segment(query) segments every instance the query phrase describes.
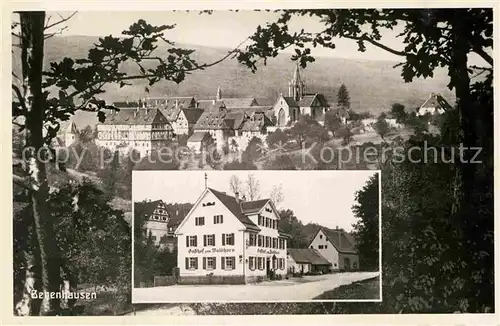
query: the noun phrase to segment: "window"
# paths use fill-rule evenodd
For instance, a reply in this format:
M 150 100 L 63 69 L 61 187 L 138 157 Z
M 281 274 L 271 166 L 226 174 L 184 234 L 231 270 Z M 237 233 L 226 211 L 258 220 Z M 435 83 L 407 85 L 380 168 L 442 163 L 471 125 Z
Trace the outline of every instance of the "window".
M 321 235 L 318 237 L 321 239 L 324 237 Z
M 258 257 L 258 268 L 259 270 L 263 270 L 264 268 L 264 258 L 262 257 Z
M 221 268 L 224 270 L 234 270 L 235 268 L 235 257 L 221 257 Z
M 337 263 L 334 263 L 334 267 L 337 267 Z
M 279 249 L 285 249 L 285 239 L 280 238 L 279 241 Z
M 152 240 L 155 241 L 156 241 L 157 237 L 156 236 L 152 236 Z
M 263 237 L 262 235 L 258 235 L 258 247 L 263 247 L 264 244 Z
M 215 235 L 213 234 L 211 235 L 204 235 L 204 246 L 215 246 Z
M 263 222 L 264 218 L 263 216 L 259 214 L 258 217 L 258 224 L 259 226 L 263 226 L 264 224 Z
M 324 249 L 327 249 L 327 245 L 324 245 Z
M 203 217 L 196 217 L 195 220 L 195 225 L 197 226 L 201 226 L 205 224 L 205 218 Z
M 323 245 L 318 245 L 318 249 L 323 249 Z
M 166 221 L 166 216 L 163 216 L 162 219 L 164 221 Z
M 270 227 L 270 219 L 266 217 L 265 220 L 265 227 Z
M 208 270 L 212 270 L 216 269 L 216 257 L 203 257 L 203 269 Z
M 186 236 L 186 247 L 197 247 L 197 236 Z
M 198 267 L 198 258 L 196 257 L 186 257 L 185 260 L 185 268 L 188 269 L 197 269 Z
M 256 246 L 257 239 L 257 235 L 252 233 L 250 233 L 249 236 L 249 246 Z
M 272 269 L 275 270 L 277 269 L 277 259 L 272 259 Z
M 277 228 L 277 221 L 276 220 L 272 220 L 272 228 L 275 229 Z
M 267 236 L 265 238 L 265 247 L 268 248 L 270 247 L 270 238 L 271 237 Z
M 312 250 L 314 248 L 312 244 L 310 247 Z
M 279 269 L 284 270 L 285 268 L 285 260 L 284 258 L 280 258 L 279 261 Z
M 275 249 L 279 248 L 278 247 L 278 240 L 277 238 L 273 238 L 272 241 L 273 246 L 271 246 Z
M 256 265 L 255 261 L 256 257 L 249 257 L 249 269 L 251 270 L 255 270 Z
M 231 234 L 222 234 L 222 244 L 223 246 L 228 245 L 234 245 L 234 233 L 229 233 Z
M 212 223 L 217 224 L 222 224 L 223 222 L 223 215 L 215 215 L 214 218 L 214 222 Z

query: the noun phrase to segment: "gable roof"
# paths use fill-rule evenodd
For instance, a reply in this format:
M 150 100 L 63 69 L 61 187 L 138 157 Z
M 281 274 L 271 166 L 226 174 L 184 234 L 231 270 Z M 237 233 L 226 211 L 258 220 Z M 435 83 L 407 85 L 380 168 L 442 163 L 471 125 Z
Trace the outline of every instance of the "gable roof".
M 230 129 L 224 118 L 228 112 L 226 108 L 219 108 L 221 109 L 215 110 L 204 111 L 195 124 L 194 129 Z
M 189 109 L 182 109 L 182 111 L 188 121 L 188 124 L 195 124 L 200 117 L 203 113 L 203 110 L 199 109 L 191 108 L 187 108 Z
M 241 209 L 244 214 L 249 214 L 259 212 L 269 201 L 269 199 L 262 199 L 260 200 L 251 201 L 247 202 L 247 201 L 241 203 Z
M 260 112 L 257 112 L 252 114 L 250 118 L 246 120 L 242 127 L 242 131 L 262 131 L 265 127 L 274 125 L 271 121 L 265 114 Z
M 157 208 L 160 203 L 164 203 L 163 202 L 162 200 L 154 200 L 156 201 L 140 202 L 136 202 L 133 204 L 137 207 L 133 208 L 136 210 L 139 208 L 143 211 L 144 215 L 148 216 L 148 217 L 153 214 L 153 211 Z
M 247 229 L 256 231 L 260 231 L 260 228 L 251 221 L 249 217 L 244 214 L 242 210 L 242 206 L 238 202 L 235 197 L 230 196 L 224 193 L 218 191 L 211 188 L 208 188 L 209 191 L 213 193 L 218 200 L 222 202 L 224 206 L 230 210 L 232 214 L 236 216 L 239 220 L 241 222 L 245 225 Z
M 288 248 L 287 251 L 296 263 L 309 263 L 313 265 L 331 265 L 331 263 L 315 249 L 306 248 L 308 249 L 302 249 Z
M 355 243 L 352 242 L 352 236 L 348 235 L 346 231 L 342 229 L 338 229 L 334 230 L 323 228 L 318 228 L 318 229 L 314 236 L 309 242 L 308 246 L 309 248 L 311 244 L 321 230 L 326 236 L 328 241 L 331 242 L 334 247 L 341 253 L 346 253 L 357 254 L 355 247 Z
M 293 97 L 286 96 L 285 98 L 285 96 L 281 96 L 281 97 L 286 103 L 289 107 L 297 107 L 299 106 Z
M 108 125 L 130 125 L 141 124 L 148 125 L 154 123 L 167 123 L 168 121 L 164 115 L 157 109 L 132 109 L 122 109 L 119 111 L 115 111 L 111 113 L 106 115 L 106 118 L 104 122 L 99 124 Z
M 445 111 L 453 108 L 451 106 L 444 98 L 444 97 L 439 94 L 431 93 L 429 98 L 421 105 L 419 109 L 424 108 L 428 108 L 441 109 Z
M 322 94 L 309 94 L 304 96 L 299 100 L 298 105 L 300 107 L 311 107 L 316 98 L 320 104 L 315 106 L 318 107 L 324 107 L 328 106 L 328 103 L 325 96 Z
M 139 102 L 131 101 L 133 102 L 125 101 L 127 102 L 122 102 L 118 101 L 120 102 L 114 102 L 111 104 L 115 107 L 120 108 L 136 108 L 140 107 L 140 103 Z

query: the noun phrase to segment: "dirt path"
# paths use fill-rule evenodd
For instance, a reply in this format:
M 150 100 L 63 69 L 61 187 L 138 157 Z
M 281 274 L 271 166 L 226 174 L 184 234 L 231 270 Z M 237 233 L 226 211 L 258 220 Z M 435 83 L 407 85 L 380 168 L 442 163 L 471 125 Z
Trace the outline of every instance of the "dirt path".
M 328 290 L 330 290 L 339 286 L 374 277 L 379 275 L 379 273 L 358 272 L 348 273 L 330 274 L 318 276 L 304 276 L 310 280 L 287 280 L 245 285 L 200 285 L 196 286 L 184 285 L 179 285 L 163 287 L 133 289 L 133 302 L 138 303 L 183 302 L 233 302 L 266 301 L 274 302 L 279 301 L 305 301 L 310 300 Z

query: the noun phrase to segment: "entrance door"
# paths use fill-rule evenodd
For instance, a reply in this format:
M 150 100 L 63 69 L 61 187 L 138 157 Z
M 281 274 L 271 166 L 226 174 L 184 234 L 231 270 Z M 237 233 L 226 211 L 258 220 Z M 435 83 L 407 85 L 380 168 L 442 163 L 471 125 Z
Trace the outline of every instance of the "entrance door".
M 266 261 L 266 275 L 270 275 L 269 274 L 271 267 L 271 262 L 270 258 L 267 258 Z
M 283 108 L 282 107 L 279 111 L 278 116 L 278 126 L 280 126 L 281 127 L 286 125 L 287 121 L 286 122 L 286 117 L 285 112 Z
M 346 257 L 345 259 L 344 257 L 344 269 L 346 270 L 350 270 L 351 265 L 350 264 L 350 259 Z

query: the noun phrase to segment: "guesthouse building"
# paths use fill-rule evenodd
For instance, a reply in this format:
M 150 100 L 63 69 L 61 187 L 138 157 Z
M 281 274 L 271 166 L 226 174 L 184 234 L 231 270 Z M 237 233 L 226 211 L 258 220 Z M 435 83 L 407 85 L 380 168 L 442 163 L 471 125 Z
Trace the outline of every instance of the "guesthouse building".
M 239 198 L 238 193 L 234 196 L 207 187 L 203 191 L 192 208 L 183 220 L 175 232 L 178 242 L 178 258 L 179 284 L 243 284 L 257 282 L 270 278 L 274 275 L 284 276 L 287 272 L 287 236 L 278 230 L 279 215 L 271 199 L 248 201 Z

